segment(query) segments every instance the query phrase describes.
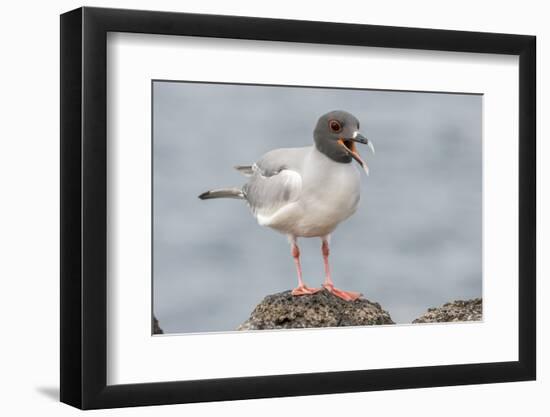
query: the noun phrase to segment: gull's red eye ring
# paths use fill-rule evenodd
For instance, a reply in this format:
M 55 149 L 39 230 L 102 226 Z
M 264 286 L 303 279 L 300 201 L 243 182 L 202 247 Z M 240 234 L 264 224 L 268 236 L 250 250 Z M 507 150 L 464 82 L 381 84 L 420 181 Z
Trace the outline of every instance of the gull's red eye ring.
M 336 120 L 330 120 L 329 123 L 329 127 L 332 132 L 337 133 L 341 132 L 342 128 L 342 126 L 340 122 Z

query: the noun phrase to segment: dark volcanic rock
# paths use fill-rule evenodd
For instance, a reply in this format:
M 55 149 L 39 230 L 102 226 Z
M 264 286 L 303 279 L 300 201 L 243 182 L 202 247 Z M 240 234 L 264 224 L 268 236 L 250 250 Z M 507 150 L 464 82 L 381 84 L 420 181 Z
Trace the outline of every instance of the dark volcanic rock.
M 312 295 L 293 296 L 290 291 L 286 291 L 265 297 L 263 301 L 256 306 L 249 319 L 239 326 L 238 330 L 290 329 L 295 328 L 332 327 L 347 326 L 359 326 L 385 324 L 394 324 L 389 314 L 381 308 L 379 304 L 362 298 L 352 302 L 345 301 L 324 290 Z
M 427 312 L 420 317 L 414 320 L 413 323 L 451 322 L 470 321 L 478 321 L 482 320 L 482 299 L 480 298 L 469 300 L 458 300 L 444 304 L 443 306 L 436 308 L 429 308 Z
M 153 315 L 152 330 L 153 334 L 162 334 L 164 333 L 162 329 L 160 328 L 158 320 Z

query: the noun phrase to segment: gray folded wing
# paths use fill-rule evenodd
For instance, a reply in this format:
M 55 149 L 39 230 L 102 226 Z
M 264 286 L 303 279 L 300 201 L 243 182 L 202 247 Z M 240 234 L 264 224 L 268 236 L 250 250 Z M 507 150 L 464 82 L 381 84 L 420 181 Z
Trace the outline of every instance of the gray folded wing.
M 238 167 L 239 171 L 251 178 L 243 187 L 244 196 L 254 214 L 266 218 L 273 215 L 284 206 L 299 199 L 302 187 L 302 177 L 300 173 L 302 164 L 307 148 L 291 148 L 287 149 L 277 149 L 266 154 L 261 160 L 249 167 Z

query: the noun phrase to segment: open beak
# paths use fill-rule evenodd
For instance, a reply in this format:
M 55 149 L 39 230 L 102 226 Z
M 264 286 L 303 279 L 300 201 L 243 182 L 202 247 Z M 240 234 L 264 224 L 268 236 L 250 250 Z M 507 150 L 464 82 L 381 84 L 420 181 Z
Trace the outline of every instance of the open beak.
M 337 142 L 344 148 L 347 153 L 361 165 L 367 175 L 369 175 L 369 169 L 365 161 L 361 157 L 357 151 L 355 143 L 357 142 L 362 144 L 366 144 L 373 153 L 374 154 L 375 152 L 373 144 L 365 137 L 361 133 L 356 132 L 351 138 L 339 138 Z

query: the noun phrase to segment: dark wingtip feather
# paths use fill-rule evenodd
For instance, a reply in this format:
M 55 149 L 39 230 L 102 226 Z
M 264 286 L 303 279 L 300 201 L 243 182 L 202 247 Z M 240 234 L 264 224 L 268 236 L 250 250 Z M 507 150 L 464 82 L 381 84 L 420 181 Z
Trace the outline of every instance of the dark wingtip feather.
M 223 188 L 219 189 L 210 190 L 199 195 L 199 199 L 203 200 L 207 199 L 228 198 L 239 199 L 243 199 L 243 193 L 241 189 L 235 188 Z

